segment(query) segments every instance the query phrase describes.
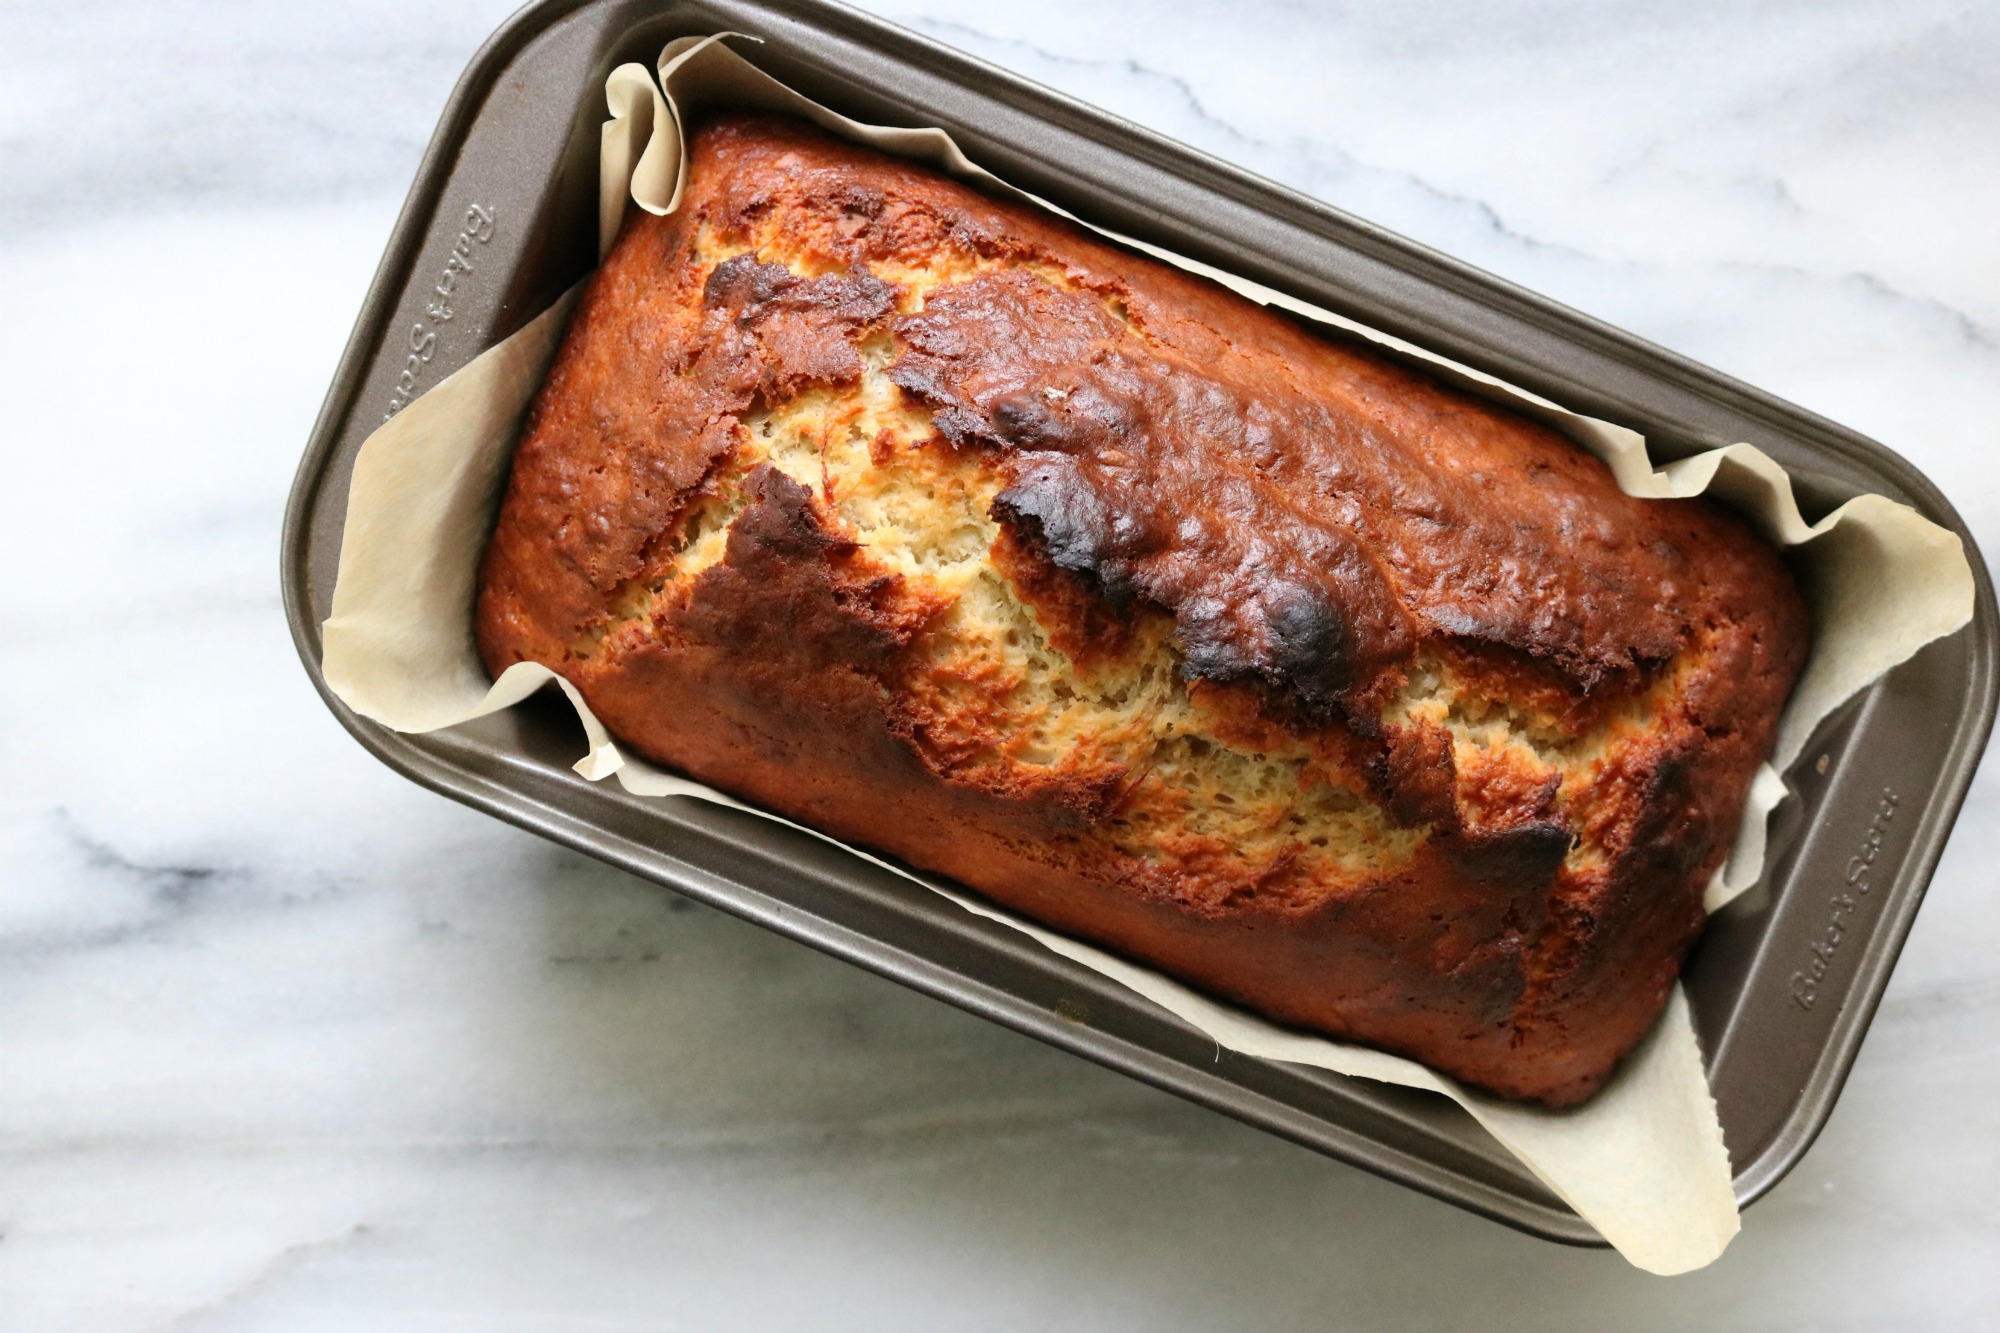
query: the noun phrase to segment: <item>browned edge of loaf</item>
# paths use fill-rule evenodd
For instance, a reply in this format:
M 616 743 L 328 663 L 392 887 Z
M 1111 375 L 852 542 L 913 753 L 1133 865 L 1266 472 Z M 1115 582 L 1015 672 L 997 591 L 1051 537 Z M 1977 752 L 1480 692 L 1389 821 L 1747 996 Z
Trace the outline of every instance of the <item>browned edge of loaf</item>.
M 694 132 L 684 204 L 665 219 L 634 210 L 586 295 L 530 416 L 480 578 L 477 637 L 488 668 L 542 661 L 574 682 L 611 731 L 639 754 L 773 810 L 965 883 L 999 903 L 1296 1027 L 1380 1046 L 1502 1096 L 1571 1105 L 1598 1088 L 1663 1007 L 1809 641 L 1807 611 L 1776 551 L 1717 505 L 1626 497 L 1602 464 L 1548 429 L 1045 215 L 785 119 L 729 116 Z M 922 549 L 865 525 L 904 481 L 971 515 L 982 551 Z M 1038 667 L 1001 653 L 995 618 L 1016 603 Z

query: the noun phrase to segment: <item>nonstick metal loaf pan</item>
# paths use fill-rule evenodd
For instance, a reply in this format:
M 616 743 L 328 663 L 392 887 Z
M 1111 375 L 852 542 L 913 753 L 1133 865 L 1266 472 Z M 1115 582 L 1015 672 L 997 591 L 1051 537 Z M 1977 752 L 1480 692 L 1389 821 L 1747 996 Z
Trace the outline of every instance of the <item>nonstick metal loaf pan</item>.
M 603 78 L 618 63 L 650 60 L 673 37 L 731 30 L 762 37 L 757 63 L 808 95 L 866 122 L 944 126 L 981 165 L 1087 219 L 1345 314 L 1589 414 L 1642 430 L 1661 459 L 1748 439 L 1792 473 L 1809 519 L 1864 491 L 1902 501 L 1964 538 L 1979 591 L 1973 624 L 1921 651 L 1827 721 L 1793 774 L 1763 883 L 1713 918 L 1684 975 L 1743 1203 L 1762 1195 L 1797 1161 L 1826 1120 L 1876 1006 L 1983 748 L 1996 706 L 1996 617 L 1992 584 L 1960 519 L 1927 479 L 1891 451 L 1834 424 L 1406 240 L 892 26 L 821 0 L 547 0 L 521 11 L 478 52 L 448 103 L 341 361 L 291 492 L 281 559 L 287 614 L 306 669 L 340 721 L 381 760 L 430 788 L 926 992 L 1326 1153 L 1543 1237 L 1598 1244 L 1597 1234 L 1444 1098 L 1232 1053 L 1128 991 L 881 868 L 775 823 L 703 802 L 641 799 L 572 774 L 581 738 L 571 711 L 550 697 L 440 733 L 403 736 L 352 714 L 327 689 L 318 671 L 355 451 L 390 412 L 525 323 L 596 264 L 597 156 Z M 1845 894 L 1857 863 L 1871 880 L 1867 895 Z M 1829 913 L 1839 912 L 1838 949 L 1827 949 Z

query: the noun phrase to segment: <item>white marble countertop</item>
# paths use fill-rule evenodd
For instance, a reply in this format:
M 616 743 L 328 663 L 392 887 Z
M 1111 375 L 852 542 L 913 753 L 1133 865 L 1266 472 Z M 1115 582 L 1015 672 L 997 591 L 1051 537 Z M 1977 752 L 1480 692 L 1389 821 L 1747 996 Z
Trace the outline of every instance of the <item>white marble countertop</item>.
M 450 84 L 509 0 L 368 0 L 340 5 L 112 1 L 0 7 L 0 1003 L 0 1330 L 405 1330 L 844 1328 L 1976 1329 L 2000 1312 L 1999 782 L 1990 763 L 1965 812 L 1851 1082 L 1821 1141 L 1711 1270 L 1670 1281 L 1514 1233 L 1173 1099 L 555 848 L 419 790 L 368 758 L 320 707 L 294 657 L 275 591 L 277 525 L 294 463 L 417 157 Z M 1914 0 L 1773 4 L 1362 4 L 880 0 L 880 12 L 1553 295 L 1872 434 L 1916 461 L 2000 550 L 2000 9 Z

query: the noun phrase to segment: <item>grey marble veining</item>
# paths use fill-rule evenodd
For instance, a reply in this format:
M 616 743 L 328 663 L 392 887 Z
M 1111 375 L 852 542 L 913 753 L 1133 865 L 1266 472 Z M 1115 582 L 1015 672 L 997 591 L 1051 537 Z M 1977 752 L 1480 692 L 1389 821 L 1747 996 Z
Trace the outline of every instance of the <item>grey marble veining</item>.
M 1671 1281 L 1518 1235 L 1198 1110 L 430 797 L 376 765 L 323 712 L 295 662 L 275 592 L 276 526 L 298 451 L 439 104 L 507 3 L 123 3 L 0 6 L 0 953 L 0 1330 L 366 1330 L 770 1328 L 1990 1328 L 2000 1305 L 2000 995 L 1995 776 L 1978 782 L 1852 1081 L 1823 1139 L 1713 1269 Z M 1806 5 L 977 3 L 877 3 L 878 12 L 1579 306 L 1879 437 L 1935 476 L 1990 548 L 2000 541 L 2000 81 L 2000 10 L 1877 0 Z

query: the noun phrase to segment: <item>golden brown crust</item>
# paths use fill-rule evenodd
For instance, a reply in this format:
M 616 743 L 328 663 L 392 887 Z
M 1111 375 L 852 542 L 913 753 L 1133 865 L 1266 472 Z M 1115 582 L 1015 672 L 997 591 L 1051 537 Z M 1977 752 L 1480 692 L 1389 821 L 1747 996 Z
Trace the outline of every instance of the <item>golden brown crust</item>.
M 1594 1091 L 1662 1006 L 1808 643 L 1804 606 L 1775 551 L 1709 503 L 1635 501 L 1600 464 L 1552 432 L 1048 217 L 780 119 L 731 117 L 696 133 L 684 206 L 669 219 L 635 215 L 588 292 L 530 419 L 482 575 L 477 632 L 489 668 L 542 660 L 574 680 L 609 728 L 642 754 L 842 837 L 882 849 L 1291 1024 L 1380 1045 L 1502 1094 L 1567 1105 Z

